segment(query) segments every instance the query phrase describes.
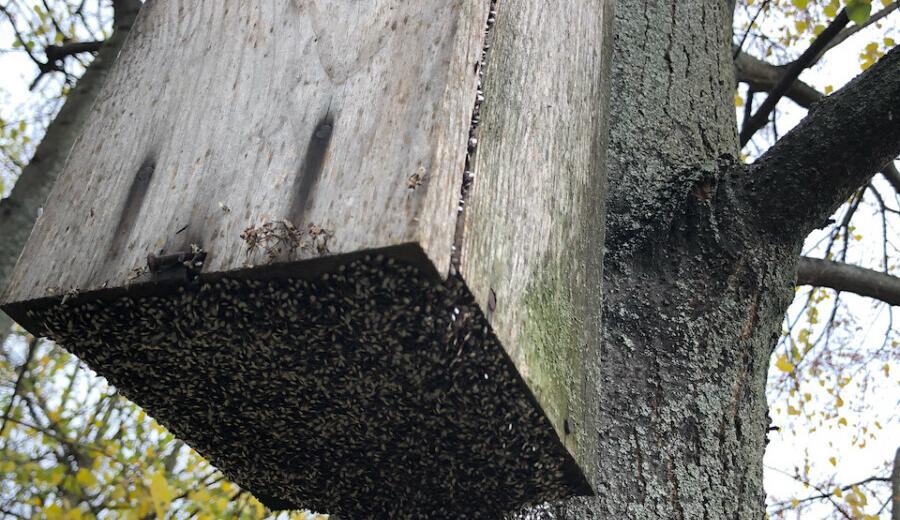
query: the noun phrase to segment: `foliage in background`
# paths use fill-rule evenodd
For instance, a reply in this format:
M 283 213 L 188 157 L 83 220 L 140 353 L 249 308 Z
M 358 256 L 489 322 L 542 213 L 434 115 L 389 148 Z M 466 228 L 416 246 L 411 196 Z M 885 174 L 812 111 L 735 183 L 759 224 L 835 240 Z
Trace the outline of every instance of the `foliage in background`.
M 779 429 L 769 434 L 780 456 L 766 456 L 767 482 L 793 480 L 796 486 L 768 486 L 769 515 L 776 518 L 803 516 L 860 519 L 886 518 L 890 513 L 890 476 L 900 426 L 897 415 L 900 342 L 893 309 L 889 304 L 830 289 L 799 286 L 795 300 L 787 314 L 782 337 L 773 355 L 768 392 L 773 422 Z M 814 67 L 799 78 L 826 96 L 852 77 L 871 66 L 900 40 L 900 2 L 893 0 L 746 0 L 738 2 L 735 20 L 735 41 L 745 52 L 786 70 L 846 7 L 850 22 L 828 45 Z M 843 205 L 825 227 L 807 238 L 803 255 L 850 263 L 897 276 L 900 272 L 900 219 L 898 185 L 878 175 Z M 768 125 L 755 134 L 744 150 L 746 159 L 759 156 L 806 113 L 803 108 L 786 99 L 778 105 Z M 745 85 L 740 85 L 735 97 L 740 125 L 765 98 L 767 93 L 754 93 Z
M 108 0 L 55 0 L 51 1 L 23 0 L 4 0 L 0 5 L 0 52 L 5 63 L 5 75 L 16 69 L 27 70 L 28 77 L 15 78 L 20 80 L 17 85 L 8 76 L 0 85 L 0 196 L 5 196 L 20 172 L 30 159 L 46 127 L 58 111 L 65 97 L 92 59 L 91 53 L 74 54 L 63 60 L 52 60 L 46 52 L 74 42 L 102 41 L 108 38 L 112 23 L 112 13 Z M 51 67 L 37 65 L 51 63 Z M 33 67 L 26 67 L 28 61 Z
M 73 357 L 51 343 L 24 336 L 10 338 L 0 357 L 0 379 L 17 387 L 4 391 L 5 414 L 0 442 L 0 513 L 16 518 L 78 519 L 83 518 L 161 518 L 193 516 L 197 518 L 262 518 L 266 511 L 256 499 L 225 479 L 219 472 Z

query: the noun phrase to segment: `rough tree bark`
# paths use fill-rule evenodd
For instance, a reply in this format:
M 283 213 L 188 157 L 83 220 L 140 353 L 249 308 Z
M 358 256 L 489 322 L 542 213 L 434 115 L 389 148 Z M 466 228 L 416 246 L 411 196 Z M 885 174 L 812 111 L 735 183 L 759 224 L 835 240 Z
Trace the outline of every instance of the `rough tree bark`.
M 898 448 L 895 454 L 891 479 L 892 497 L 892 520 L 900 520 L 900 448 Z
M 596 498 L 574 500 L 528 511 L 527 518 L 656 518 L 755 519 L 763 516 L 762 461 L 769 424 L 764 388 L 770 355 L 779 335 L 783 313 L 792 299 L 802 240 L 856 190 L 900 151 L 900 130 L 895 122 L 900 91 L 900 49 L 892 52 L 862 78 L 813 107 L 808 118 L 754 165 L 746 167 L 734 161 L 738 148 L 731 92 L 734 84 L 730 30 L 732 2 L 725 0 L 618 0 L 616 7 L 610 134 L 610 185 L 604 283 L 600 450 L 602 483 Z
M 115 59 L 126 39 L 127 35 L 141 5 L 138 0 L 114 0 L 114 33 L 100 48 L 98 54 L 68 96 L 58 115 L 52 122 L 28 165 L 22 171 L 9 196 L 0 201 L 0 261 L 0 292 L 4 286 L 26 241 L 58 174 L 62 169 L 69 152 L 81 133 L 82 127 Z M 5 313 L 0 312 L 0 345 L 9 333 L 12 322 Z
M 734 60 L 736 81 L 746 83 L 752 92 L 759 93 L 767 92 L 776 87 L 786 70 L 785 66 L 778 66 L 767 63 L 744 52 L 739 52 Z M 825 98 L 825 94 L 800 80 L 795 80 L 785 94 L 785 96 L 804 108 L 809 109 L 817 102 Z M 881 174 L 897 193 L 900 193 L 900 173 L 892 161 L 885 165 L 881 172 Z M 894 5 L 879 12 L 879 19 L 883 19 L 886 15 L 896 10 L 896 3 Z M 851 33 L 856 33 L 855 29 L 844 29 Z M 839 37 L 831 42 L 847 39 Z M 751 103 L 752 99 L 746 102 Z

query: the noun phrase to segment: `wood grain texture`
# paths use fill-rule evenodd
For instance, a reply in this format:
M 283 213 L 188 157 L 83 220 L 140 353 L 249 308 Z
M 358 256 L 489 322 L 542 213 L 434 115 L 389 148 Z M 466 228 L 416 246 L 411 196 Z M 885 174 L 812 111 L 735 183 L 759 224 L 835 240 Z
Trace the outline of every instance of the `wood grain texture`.
M 335 0 L 217 1 L 155 0 L 146 4 L 81 137 L 75 146 L 11 278 L 4 300 L 11 303 L 43 297 L 54 291 L 85 291 L 126 285 L 132 270 L 146 265 L 146 255 L 189 250 L 194 243 L 208 252 L 204 273 L 224 272 L 271 261 L 258 253 L 249 256 L 241 234 L 247 227 L 289 218 L 299 229 L 313 223 L 329 232 L 328 253 L 338 254 L 418 242 L 433 264 L 445 273 L 449 263 L 468 130 L 477 79 L 473 65 L 480 59 L 488 1 L 448 0 L 347 2 Z M 279 255 L 275 262 L 291 262 L 324 254 L 314 246 Z M 413 190 L 408 188 L 415 173 L 423 179 Z
M 424 253 L 426 268 L 447 277 L 454 245 L 460 252 L 460 275 L 558 435 L 585 475 L 597 475 L 598 378 L 607 109 L 612 0 L 586 0 L 563 6 L 546 0 L 500 0 L 485 74 L 474 184 L 467 190 L 462 235 L 456 237 L 457 213 L 490 0 L 375 0 L 356 2 L 333 0 L 218 1 L 154 0 L 145 6 L 80 139 L 73 150 L 13 274 L 4 301 L 19 311 L 57 303 L 36 300 L 74 290 L 97 300 L 158 277 L 133 273 L 147 264 L 147 255 L 185 252 L 196 245 L 208 253 L 201 271 L 207 280 L 257 267 L 254 274 L 302 278 L 316 263 L 365 251 L 410 248 Z M 284 219 L 302 229 L 311 224 L 328 231 L 328 241 L 270 255 L 248 251 L 244 230 Z
M 595 390 L 598 377 L 602 259 L 604 228 L 606 126 L 612 11 L 611 1 L 593 0 L 562 5 L 546 1 L 506 0 L 499 3 L 493 44 L 485 74 L 484 99 L 474 181 L 467 198 L 460 273 L 489 317 L 493 328 L 566 445 L 590 479 L 596 475 L 598 399 Z

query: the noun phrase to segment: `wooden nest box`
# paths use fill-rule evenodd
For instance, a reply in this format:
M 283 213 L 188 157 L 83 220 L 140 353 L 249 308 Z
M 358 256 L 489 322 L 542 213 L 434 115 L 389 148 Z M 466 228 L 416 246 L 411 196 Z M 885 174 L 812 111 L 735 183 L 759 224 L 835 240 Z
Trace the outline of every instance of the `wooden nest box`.
M 605 158 L 605 109 L 610 14 L 607 0 L 550 6 L 539 0 L 370 0 L 276 0 L 269 2 L 157 0 L 146 3 L 26 246 L 3 297 L 5 311 L 35 335 L 48 336 L 70 350 L 242 486 L 273 508 L 301 507 L 358 517 L 494 516 L 539 501 L 591 493 L 597 471 L 597 380 Z

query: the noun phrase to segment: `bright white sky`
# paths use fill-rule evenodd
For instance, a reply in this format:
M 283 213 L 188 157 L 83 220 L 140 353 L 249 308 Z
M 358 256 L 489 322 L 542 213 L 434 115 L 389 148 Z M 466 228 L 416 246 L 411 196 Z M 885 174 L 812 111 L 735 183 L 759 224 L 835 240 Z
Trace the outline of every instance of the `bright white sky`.
M 874 385 L 863 392 L 852 385 L 844 391 L 843 398 L 849 404 L 842 409 L 842 416 L 848 420 L 848 426 L 837 426 L 836 420 L 827 422 L 814 433 L 800 431 L 795 435 L 786 431 L 772 433 L 765 460 L 767 468 L 765 481 L 768 493 L 779 499 L 802 498 L 816 493 L 778 471 L 792 473 L 795 466 L 803 467 L 804 453 L 808 454 L 815 473 L 835 475 L 835 482 L 844 484 L 870 477 L 886 460 L 891 459 L 900 442 L 900 420 L 896 411 L 900 408 L 900 364 L 893 361 L 890 377 L 876 377 Z M 25 110 L 32 111 L 44 103 L 40 96 L 28 91 L 28 86 L 35 77 L 35 67 L 22 52 L 8 52 L 13 36 L 5 23 L 0 28 L 0 116 L 7 121 L 16 121 Z M 878 348 L 889 325 L 890 308 L 853 295 L 843 295 L 842 300 L 847 304 L 857 323 L 848 325 L 848 347 L 863 352 Z M 826 85 L 833 85 L 835 90 L 860 72 L 858 55 L 869 39 L 864 31 L 829 53 L 820 65 L 802 75 L 803 80 L 823 90 Z M 868 267 L 881 268 L 880 259 L 881 255 L 877 240 L 872 240 L 852 249 L 848 260 Z M 856 216 L 859 228 L 865 233 L 878 234 L 881 226 L 880 216 L 873 207 L 862 207 Z M 864 426 L 874 429 L 872 425 L 877 419 L 883 427 L 875 440 L 869 440 L 864 448 L 850 447 L 850 438 Z M 789 102 L 783 104 L 780 125 L 782 133 L 805 116 L 805 111 Z M 813 403 L 831 403 L 835 399 L 817 385 L 810 385 L 803 390 L 814 394 Z M 782 405 L 780 414 L 774 408 L 771 413 L 774 424 L 784 426 L 797 418 L 787 416 Z M 813 517 L 822 517 L 832 512 L 831 506 L 824 505 L 807 512 Z M 900 14 L 896 13 L 887 18 L 886 24 L 900 25 Z M 899 198 L 886 200 L 892 207 L 897 208 Z M 869 395 L 869 402 L 861 402 L 857 395 Z M 890 188 L 882 182 L 882 193 L 892 193 Z M 854 405 L 866 408 L 860 413 L 850 409 Z M 827 459 L 834 456 L 837 466 L 832 467 Z M 798 298 L 794 304 L 795 314 L 802 299 Z M 900 322 L 900 314 L 895 313 L 895 324 Z M 814 236 L 807 243 L 812 244 L 820 237 Z M 889 518 L 886 510 L 882 517 Z M 56 90 L 47 86 L 49 92 Z
M 811 474 L 834 475 L 834 482 L 842 485 L 859 481 L 877 474 L 886 460 L 892 460 L 895 451 L 900 445 L 900 418 L 897 413 L 900 402 L 900 366 L 894 354 L 889 377 L 880 374 L 873 377 L 873 383 L 864 391 L 852 383 L 841 394 L 847 405 L 841 408 L 841 416 L 847 419 L 847 426 L 837 425 L 838 418 L 824 422 L 813 434 L 801 428 L 795 433 L 785 431 L 772 433 L 765 457 L 766 471 L 765 482 L 768 494 L 781 500 L 799 499 L 819 493 L 780 472 L 795 473 L 794 467 L 803 468 L 805 454 L 812 465 Z M 840 297 L 850 312 L 840 314 L 849 321 L 838 341 L 845 340 L 847 348 L 859 352 L 871 352 L 879 348 L 890 325 L 890 314 L 894 313 L 893 338 L 898 339 L 899 313 L 888 306 L 851 294 L 844 294 Z M 801 79 L 822 91 L 828 85 L 838 88 L 860 73 L 859 55 L 865 45 L 872 40 L 871 34 L 884 34 L 884 29 L 873 28 L 861 32 L 827 54 L 819 65 L 802 73 Z M 853 219 L 865 239 L 851 248 L 848 255 L 849 262 L 876 269 L 882 269 L 880 242 L 881 216 L 875 205 L 864 203 Z M 805 110 L 788 101 L 780 104 L 780 130 L 783 134 L 805 116 Z M 829 408 L 836 399 L 814 382 L 801 388 L 801 392 L 811 392 L 815 408 Z M 784 405 L 777 412 L 775 399 L 771 395 L 773 424 L 783 426 L 799 419 L 788 416 Z M 876 439 L 867 441 L 863 448 L 851 445 L 851 440 L 865 426 L 877 434 Z M 802 518 L 822 518 L 834 511 L 831 505 L 824 503 L 805 512 Z M 807 253 L 811 256 L 822 256 L 822 248 L 812 248 L 826 232 L 820 231 L 807 238 Z M 893 13 L 884 22 L 895 35 L 900 24 L 900 13 Z M 795 301 L 789 314 L 796 315 L 802 307 L 807 290 L 802 290 Z M 893 194 L 893 190 L 882 178 L 876 178 L 876 184 L 882 194 Z M 896 209 L 900 203 L 900 197 L 885 198 L 887 205 Z M 882 518 L 888 519 L 891 511 L 888 507 L 881 514 Z M 873 424 L 876 420 L 884 427 L 880 432 Z M 866 509 L 871 514 L 879 509 L 876 505 Z M 835 457 L 836 466 L 831 465 L 829 457 Z M 778 375 L 778 369 L 772 367 L 772 376 Z M 877 363 L 873 368 L 876 372 L 882 363 Z M 900 275 L 895 264 L 894 275 Z

